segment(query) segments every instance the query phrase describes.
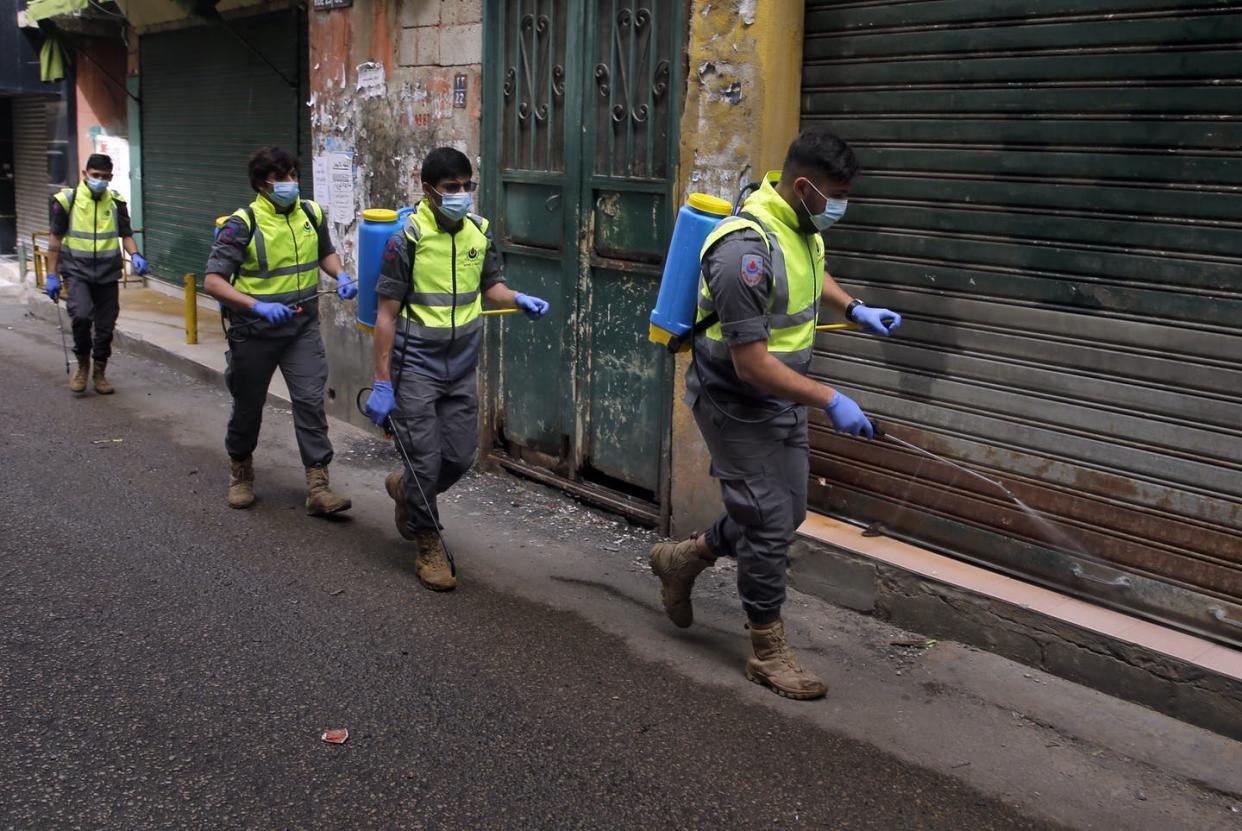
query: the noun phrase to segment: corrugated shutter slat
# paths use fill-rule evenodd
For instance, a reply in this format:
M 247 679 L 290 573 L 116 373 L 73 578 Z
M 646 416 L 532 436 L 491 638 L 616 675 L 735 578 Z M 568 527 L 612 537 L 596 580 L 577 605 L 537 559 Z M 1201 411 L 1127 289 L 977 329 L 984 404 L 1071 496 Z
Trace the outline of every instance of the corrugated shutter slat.
M 845 220 L 828 234 L 829 268 L 849 292 L 908 314 L 907 322 L 891 342 L 859 335 L 821 337 L 812 373 L 849 391 L 903 437 L 996 477 L 1056 521 L 1056 529 L 1041 526 L 991 487 L 886 443 L 863 444 L 813 424 L 812 503 L 821 510 L 885 524 L 894 534 L 1241 645 L 1242 595 L 1242 340 L 1242 217 L 1237 213 L 1242 127 L 1241 9 L 1157 0 L 959 3 L 950 0 L 873 4 L 808 1 L 802 104 L 804 125 L 828 124 L 852 143 L 864 167 Z

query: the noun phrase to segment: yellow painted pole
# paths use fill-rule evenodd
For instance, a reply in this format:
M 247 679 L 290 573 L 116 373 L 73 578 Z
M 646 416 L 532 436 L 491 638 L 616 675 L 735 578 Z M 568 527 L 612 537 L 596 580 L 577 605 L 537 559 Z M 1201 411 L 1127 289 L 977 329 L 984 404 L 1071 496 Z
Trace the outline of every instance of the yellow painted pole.
M 186 338 L 186 344 L 198 344 L 197 306 L 196 287 L 196 275 L 187 272 L 184 276 L 184 290 L 185 306 L 184 310 Z
M 861 324 L 855 323 L 838 323 L 834 324 L 819 325 L 815 327 L 817 332 L 848 330 L 860 330 L 863 328 Z

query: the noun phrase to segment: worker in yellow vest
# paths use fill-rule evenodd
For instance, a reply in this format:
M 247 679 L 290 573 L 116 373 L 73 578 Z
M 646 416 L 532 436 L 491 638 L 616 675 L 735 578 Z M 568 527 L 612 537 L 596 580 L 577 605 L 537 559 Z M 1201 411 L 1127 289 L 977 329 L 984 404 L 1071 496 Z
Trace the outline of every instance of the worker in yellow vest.
M 92 382 L 97 393 L 106 395 L 115 392 L 105 375 L 115 326 L 119 311 L 119 284 L 123 268 L 122 248 L 130 254 L 135 271 L 143 275 L 149 267 L 134 242 L 127 204 L 122 195 L 109 187 L 113 177 L 113 162 L 108 155 L 95 153 L 89 156 L 78 186 L 60 190 L 49 200 L 50 228 L 45 291 L 57 303 L 63 286 L 67 289 L 67 308 L 71 319 L 77 368 L 70 380 L 70 389 L 77 394 L 85 391 L 93 360 Z
M 221 303 L 228 326 L 225 382 L 234 400 L 224 445 L 230 459 L 229 506 L 246 509 L 255 501 L 253 452 L 257 445 L 268 387 L 275 370 L 280 368 L 290 394 L 295 432 L 307 484 L 306 513 L 320 517 L 350 509 L 350 500 L 331 491 L 327 468 L 333 457 L 324 402 L 328 365 L 319 327 L 320 268 L 335 277 L 337 295 L 344 301 L 357 296 L 357 285 L 343 267 L 330 238 L 326 214 L 315 202 L 300 198 L 298 159 L 278 147 L 264 147 L 254 153 L 249 162 L 249 178 L 257 198 L 236 212 L 220 227 L 205 269 L 204 289 Z
M 487 220 L 472 213 L 473 171 L 469 159 L 457 149 L 444 147 L 433 150 L 424 160 L 420 173 L 424 197 L 402 231 L 393 234 L 386 246 L 377 287 L 379 301 L 374 337 L 375 383 L 365 409 L 376 425 L 390 424 L 406 464 L 404 470 L 390 473 L 384 484 L 395 505 L 395 520 L 400 535 L 417 543 L 416 573 L 423 586 L 443 592 L 456 587 L 456 578 L 439 534 L 440 520 L 435 498 L 453 485 L 472 466 L 477 448 L 478 424 L 477 362 L 482 335 L 482 299 L 498 307 L 521 309 L 531 319 L 540 319 L 550 310 L 547 301 L 508 289 Z
M 739 215 L 725 219 L 708 237 L 702 249 L 698 321 L 692 361 L 686 375 L 687 399 L 712 458 L 712 475 L 719 480 L 725 511 L 706 533 L 678 543 L 657 543 L 650 552 L 650 565 L 662 583 L 662 598 L 668 616 L 681 628 L 692 625 L 691 590 L 696 576 L 722 556 L 737 558 L 739 594 L 748 619 L 753 653 L 746 665 L 747 678 L 791 699 L 814 699 L 826 694 L 826 684 L 799 664 L 789 644 L 781 616 L 789 549 L 806 514 L 809 450 L 806 406 L 822 411 L 835 430 L 871 439 L 874 427 L 860 407 L 843 392 L 808 377 L 820 304 L 877 334 L 888 335 L 902 323 L 897 312 L 868 306 L 850 295 L 826 273 L 823 233 L 845 214 L 848 193 L 859 167 L 847 143 L 826 130 L 807 130 L 790 145 L 782 170 L 768 173 L 759 189 L 747 198 Z

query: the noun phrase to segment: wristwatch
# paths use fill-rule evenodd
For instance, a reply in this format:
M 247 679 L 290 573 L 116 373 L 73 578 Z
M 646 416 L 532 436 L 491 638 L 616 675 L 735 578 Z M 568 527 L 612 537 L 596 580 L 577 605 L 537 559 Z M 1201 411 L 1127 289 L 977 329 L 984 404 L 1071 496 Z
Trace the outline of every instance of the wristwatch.
M 853 313 L 856 308 L 865 304 L 861 299 L 852 299 L 847 305 L 844 311 L 844 315 L 848 321 L 854 321 Z

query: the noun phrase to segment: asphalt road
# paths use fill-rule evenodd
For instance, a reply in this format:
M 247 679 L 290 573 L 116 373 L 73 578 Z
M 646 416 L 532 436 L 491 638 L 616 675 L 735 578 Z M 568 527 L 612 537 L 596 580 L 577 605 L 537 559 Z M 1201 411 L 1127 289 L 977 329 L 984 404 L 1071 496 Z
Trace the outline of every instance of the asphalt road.
M 0 334 L 0 571 L 4 600 L 0 608 L 0 828 L 176 827 L 353 828 L 471 827 L 977 829 L 1047 827 L 949 777 L 901 762 L 883 750 L 763 708 L 726 689 L 697 683 L 578 618 L 474 581 L 450 595 L 433 595 L 416 587 L 408 547 L 391 530 L 355 521 L 316 521 L 303 516 L 294 480 L 260 476 L 261 502 L 250 512 L 231 511 L 224 503 L 225 471 L 219 437 L 228 410 L 225 395 L 156 365 L 122 357 L 113 362 L 118 395 L 75 398 L 66 390 L 57 342 L 26 342 L 12 331 Z M 347 726 L 352 737 L 341 747 L 320 742 L 321 730 Z M 267 432 L 289 433 L 288 416 L 270 416 Z

